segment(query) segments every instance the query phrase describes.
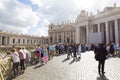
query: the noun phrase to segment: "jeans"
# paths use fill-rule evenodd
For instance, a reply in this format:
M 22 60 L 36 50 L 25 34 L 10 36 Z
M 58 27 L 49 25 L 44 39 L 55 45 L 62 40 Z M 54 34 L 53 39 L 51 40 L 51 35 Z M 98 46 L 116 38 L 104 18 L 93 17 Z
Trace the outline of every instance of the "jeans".
M 98 68 L 99 74 L 102 70 L 102 73 L 104 73 L 104 68 L 105 60 L 101 61 L 99 61 Z
M 14 62 L 13 65 L 13 72 L 15 76 L 19 74 L 18 73 L 19 62 Z

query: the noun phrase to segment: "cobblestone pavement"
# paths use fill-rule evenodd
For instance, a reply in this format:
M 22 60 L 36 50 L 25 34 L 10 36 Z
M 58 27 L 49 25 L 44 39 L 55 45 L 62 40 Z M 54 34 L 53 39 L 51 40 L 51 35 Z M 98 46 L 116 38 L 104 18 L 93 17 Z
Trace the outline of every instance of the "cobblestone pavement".
M 12 80 L 120 80 L 120 58 L 117 57 L 111 58 L 107 60 L 106 59 L 105 68 L 105 76 L 101 76 L 98 74 L 97 67 L 98 63 L 99 62 L 95 61 L 94 57 L 94 53 L 90 51 L 91 52 L 82 53 L 82 57 L 80 61 L 74 62 L 73 63 L 72 58 L 68 60 L 64 59 L 66 58 L 66 55 L 62 55 L 62 56 L 55 57 L 50 61 L 46 64 L 42 66 L 39 64 L 32 66 L 28 67 L 25 72 L 25 73 L 19 76 Z

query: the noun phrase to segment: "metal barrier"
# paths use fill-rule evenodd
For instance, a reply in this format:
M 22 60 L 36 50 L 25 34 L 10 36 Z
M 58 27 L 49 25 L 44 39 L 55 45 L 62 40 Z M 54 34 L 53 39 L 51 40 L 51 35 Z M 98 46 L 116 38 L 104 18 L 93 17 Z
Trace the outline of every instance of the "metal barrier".
M 6 77 L 10 78 L 12 75 L 10 74 L 12 74 L 11 61 L 12 61 L 11 57 L 7 57 L 9 58 L 1 59 L 0 62 L 0 80 L 5 80 Z

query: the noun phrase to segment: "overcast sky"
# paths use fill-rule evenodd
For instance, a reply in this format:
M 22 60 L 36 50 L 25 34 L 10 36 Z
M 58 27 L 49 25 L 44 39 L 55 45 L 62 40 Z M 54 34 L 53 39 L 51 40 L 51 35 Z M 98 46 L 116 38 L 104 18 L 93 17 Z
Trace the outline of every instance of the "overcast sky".
M 85 10 L 89 12 L 93 12 L 95 15 L 98 9 L 101 11 L 102 11 L 104 7 L 109 6 L 113 6 L 113 5 L 116 1 L 116 5 L 119 6 L 120 6 L 120 0 L 0 0 L 0 30 L 12 32 L 14 32 L 26 34 L 41 36 L 47 36 L 48 34 L 48 26 L 51 22 L 56 24 L 59 23 L 69 20 L 75 20 L 75 18 L 79 15 L 81 10 Z

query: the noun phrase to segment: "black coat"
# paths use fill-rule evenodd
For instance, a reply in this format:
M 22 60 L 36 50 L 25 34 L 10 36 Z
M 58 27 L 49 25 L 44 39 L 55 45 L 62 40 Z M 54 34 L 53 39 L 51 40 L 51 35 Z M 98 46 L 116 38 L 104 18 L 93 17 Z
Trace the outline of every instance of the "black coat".
M 96 50 L 96 55 L 98 59 L 98 61 L 104 61 L 106 58 L 107 53 L 108 55 L 106 48 L 102 47 L 98 47 Z

